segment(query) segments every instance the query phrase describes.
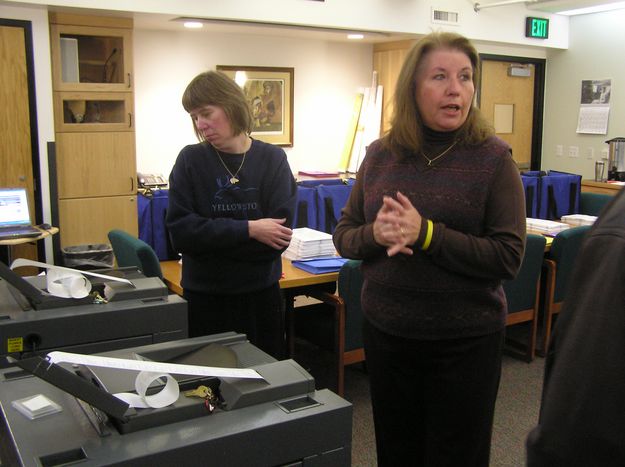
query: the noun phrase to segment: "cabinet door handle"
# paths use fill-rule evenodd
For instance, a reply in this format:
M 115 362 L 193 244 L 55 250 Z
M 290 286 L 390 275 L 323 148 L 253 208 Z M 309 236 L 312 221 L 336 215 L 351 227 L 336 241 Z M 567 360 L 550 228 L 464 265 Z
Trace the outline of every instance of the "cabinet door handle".
M 130 177 L 131 185 L 131 193 L 134 192 L 134 177 Z
M 131 73 L 127 73 L 128 81 L 128 88 L 131 88 L 132 87 L 131 78 Z
M 129 128 L 132 128 L 132 115 L 129 111 L 128 115 L 129 121 Z

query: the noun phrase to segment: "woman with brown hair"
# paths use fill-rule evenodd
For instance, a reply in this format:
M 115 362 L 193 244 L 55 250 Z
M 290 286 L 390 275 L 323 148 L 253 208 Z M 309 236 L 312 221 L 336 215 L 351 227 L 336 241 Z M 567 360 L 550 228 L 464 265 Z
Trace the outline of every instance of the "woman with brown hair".
M 283 308 L 279 285 L 281 274 L 281 254 L 290 244 L 296 197 L 296 185 L 284 151 L 280 148 L 251 138 L 252 116 L 243 92 L 236 83 L 221 72 L 209 71 L 196 76 L 188 85 L 182 97 L 182 104 L 191 117 L 199 142 L 182 149 L 171 172 L 167 224 L 174 248 L 182 254 L 182 285 L 189 309 L 189 335 L 194 336 L 230 331 L 245 333 L 251 342 L 276 358 L 282 358 L 285 350 Z

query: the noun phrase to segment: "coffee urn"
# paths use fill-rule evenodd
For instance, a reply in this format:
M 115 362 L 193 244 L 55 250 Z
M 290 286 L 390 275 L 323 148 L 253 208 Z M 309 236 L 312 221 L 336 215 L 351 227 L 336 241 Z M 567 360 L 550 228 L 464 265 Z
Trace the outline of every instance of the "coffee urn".
M 609 145 L 608 172 L 608 180 L 625 181 L 625 137 L 617 137 L 605 142 Z

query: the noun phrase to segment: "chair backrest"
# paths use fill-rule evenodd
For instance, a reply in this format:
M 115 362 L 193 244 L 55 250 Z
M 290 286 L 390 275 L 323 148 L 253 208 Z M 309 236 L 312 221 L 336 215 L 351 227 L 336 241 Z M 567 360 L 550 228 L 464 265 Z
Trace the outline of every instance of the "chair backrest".
M 140 269 L 145 276 L 150 277 L 158 277 L 162 279 L 162 273 L 159 260 L 153 249 L 144 241 L 133 236 L 122 230 L 115 229 L 110 231 L 108 235 L 117 263 L 118 267 L 123 267 L 134 266 Z
M 508 313 L 528 310 L 534 308 L 540 274 L 545 251 L 546 240 L 543 235 L 529 234 L 527 236 L 524 258 L 518 273 L 515 279 L 503 282 L 503 287 L 506 295 L 508 306 Z
M 596 193 L 588 192 L 582 192 L 580 199 L 580 206 L 579 213 L 587 215 L 598 216 L 603 209 L 614 197 L 613 195 Z
M 339 296 L 345 301 L 345 350 L 347 351 L 363 347 L 362 334 L 362 327 L 363 317 L 361 307 L 361 293 L 363 282 L 363 277 L 360 267 L 362 262 L 358 260 L 348 260 L 341 268 L 339 272 L 338 285 L 338 290 Z
M 576 226 L 558 233 L 554 238 L 550 251 L 546 257 L 556 262 L 556 273 L 554 293 L 554 303 L 563 301 L 565 296 L 566 291 L 575 263 L 583 242 L 586 233 L 590 230 L 591 226 Z

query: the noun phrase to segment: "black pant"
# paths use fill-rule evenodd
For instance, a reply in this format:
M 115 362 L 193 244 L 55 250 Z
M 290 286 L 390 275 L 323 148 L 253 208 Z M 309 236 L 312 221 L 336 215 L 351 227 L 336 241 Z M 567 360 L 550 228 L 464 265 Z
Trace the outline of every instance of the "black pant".
M 437 467 L 488 467 L 494 410 L 501 372 L 503 332 L 479 337 L 431 341 L 407 339 L 388 335 L 365 321 L 364 328 L 364 341 L 370 381 L 379 467 L 412 466 Z
M 210 295 L 184 290 L 184 297 L 188 302 L 189 330 L 189 336 L 193 337 L 224 332 L 233 331 L 246 334 L 249 341 L 259 348 L 277 359 L 284 358 L 286 345 L 285 340 L 284 307 L 278 283 L 269 288 L 244 294 L 228 295 Z

